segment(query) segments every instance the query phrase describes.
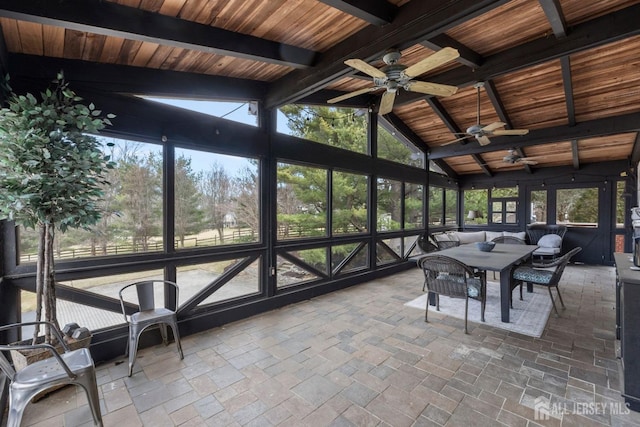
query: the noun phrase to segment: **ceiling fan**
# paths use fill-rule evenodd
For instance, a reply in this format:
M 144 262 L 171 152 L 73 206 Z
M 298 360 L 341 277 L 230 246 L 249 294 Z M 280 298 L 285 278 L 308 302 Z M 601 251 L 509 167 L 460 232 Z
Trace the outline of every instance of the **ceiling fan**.
M 480 88 L 484 87 L 484 82 L 477 82 L 474 86 L 477 92 L 477 123 L 467 128 L 466 132 L 461 133 L 463 136 L 442 145 L 451 144 L 465 139 L 474 137 L 478 141 L 480 145 L 486 145 L 491 142 L 488 136 L 519 135 L 524 135 L 528 133 L 528 129 L 498 129 L 504 127 L 506 123 L 500 122 L 494 122 L 487 125 L 482 125 L 480 119 Z
M 514 149 L 508 149 L 508 155 L 503 158 L 503 162 L 510 164 L 521 164 L 534 165 L 539 163 L 531 158 L 523 157 Z
M 397 50 L 388 51 L 382 58 L 386 65 L 378 69 L 359 59 L 348 59 L 344 63 L 372 77 L 374 86 L 354 91 L 328 100 L 327 102 L 331 104 L 353 97 L 370 92 L 385 89 L 380 104 L 379 115 L 391 113 L 398 89 L 402 88 L 408 91 L 440 96 L 449 96 L 457 92 L 458 87 L 447 85 L 413 80 L 413 78 L 459 57 L 458 50 L 446 47 L 411 66 L 400 64 L 401 53 Z

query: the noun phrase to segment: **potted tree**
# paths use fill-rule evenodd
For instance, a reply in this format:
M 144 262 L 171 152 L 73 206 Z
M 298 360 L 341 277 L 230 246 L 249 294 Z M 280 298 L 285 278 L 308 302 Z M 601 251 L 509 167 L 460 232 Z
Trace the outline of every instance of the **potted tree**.
M 99 200 L 106 184 L 105 173 L 114 166 L 109 157 L 103 153 L 101 142 L 93 135 L 111 123 L 109 119 L 115 117 L 110 114 L 105 115 L 92 104 L 85 105 L 82 100 L 69 86 L 60 71 L 50 88 L 42 92 L 39 100 L 31 94 L 17 95 L 9 87 L 5 108 L 0 109 L 0 219 L 14 220 L 16 224 L 39 231 L 36 282 L 36 321 L 45 320 L 53 323 L 59 329 L 56 311 L 55 273 L 53 245 L 56 231 L 63 233 L 70 228 L 87 228 L 96 223 L 101 215 Z M 45 331 L 45 342 L 55 344 L 48 326 Z M 34 343 L 40 332 L 36 327 L 33 338 Z

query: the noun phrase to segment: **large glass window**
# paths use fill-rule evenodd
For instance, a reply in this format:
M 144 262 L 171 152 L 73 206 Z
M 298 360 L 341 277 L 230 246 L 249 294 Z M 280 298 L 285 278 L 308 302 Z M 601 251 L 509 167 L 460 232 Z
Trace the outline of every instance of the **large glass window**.
M 458 208 L 458 198 L 456 189 L 429 186 L 429 225 L 456 225 L 458 222 L 457 214 Z
M 518 198 L 518 187 L 509 187 L 507 188 L 496 188 L 491 191 L 491 198 L 490 202 L 491 210 L 491 222 L 495 224 L 517 224 Z
M 199 302 L 198 307 L 259 293 L 260 289 L 259 279 L 260 261 L 256 260 L 237 273 L 222 285 L 219 284 L 221 279 L 239 263 L 245 260 L 240 258 L 222 261 L 178 267 L 176 270 L 178 283 L 180 287 L 180 301 L 184 302 L 198 296 L 204 291 L 209 292 L 209 288 L 216 290 Z
M 405 183 L 405 198 L 404 229 L 416 229 L 424 227 L 423 213 L 424 211 L 424 186 L 420 184 L 409 183 Z
M 625 181 L 617 181 L 616 184 L 616 228 L 623 228 L 625 221 L 625 211 L 626 201 L 624 196 L 625 188 Z
M 100 204 L 104 212 L 100 221 L 89 230 L 79 229 L 70 229 L 64 234 L 57 232 L 54 255 L 56 259 L 62 259 L 123 254 L 137 252 L 163 251 L 162 216 L 162 146 L 109 138 L 101 138 L 103 142 L 103 152 L 112 156 L 115 167 L 106 174 L 109 184 L 103 187 L 104 194 Z M 37 233 L 32 229 L 19 228 L 19 244 L 20 262 L 34 262 L 37 258 Z M 112 148 L 106 145 L 112 143 Z
M 443 225 L 444 201 L 444 189 L 440 187 L 429 186 L 429 225 Z
M 253 126 L 258 126 L 257 120 L 258 114 L 258 103 L 254 101 L 237 102 L 223 101 L 199 100 L 187 99 L 165 98 L 143 97 L 152 101 L 174 106 L 193 111 Z
M 366 233 L 368 230 L 367 220 L 368 200 L 368 177 L 364 175 L 335 171 L 332 177 L 332 204 L 333 208 L 332 219 L 332 230 L 334 234 Z
M 454 189 L 445 189 L 445 225 L 456 225 L 458 222 L 458 192 Z
M 366 109 L 357 109 L 313 106 L 295 105 L 286 105 L 279 110 L 277 128 L 279 132 L 288 134 L 320 143 L 368 155 L 367 129 L 368 117 Z
M 378 126 L 377 143 L 377 157 L 388 160 L 412 166 L 424 168 L 424 153 L 408 141 L 403 140 L 394 132 L 390 132 L 381 126 Z
M 547 190 L 537 190 L 535 191 L 531 191 L 530 196 L 531 202 L 531 216 L 530 223 L 547 223 Z
M 277 186 L 277 207 L 278 239 L 288 239 L 315 236 L 323 236 L 327 234 L 327 193 L 328 173 L 326 169 L 286 163 L 278 163 L 277 170 L 278 181 Z
M 400 230 L 402 226 L 401 221 L 401 202 L 402 198 L 401 194 L 402 186 L 402 182 L 383 178 L 378 178 L 377 183 L 377 231 L 383 231 Z
M 257 159 L 252 159 L 184 149 L 176 149 L 175 158 L 175 233 L 177 248 L 188 248 L 258 241 L 260 234 L 260 218 L 258 176 L 259 176 Z
M 595 187 L 590 188 L 561 189 L 556 191 L 556 219 L 558 224 L 563 224 L 577 226 L 598 227 L 598 207 L 599 189 Z
M 488 208 L 488 190 L 486 189 L 464 190 L 464 207 L 465 215 L 464 220 L 465 224 L 487 224 L 488 222 L 487 216 Z

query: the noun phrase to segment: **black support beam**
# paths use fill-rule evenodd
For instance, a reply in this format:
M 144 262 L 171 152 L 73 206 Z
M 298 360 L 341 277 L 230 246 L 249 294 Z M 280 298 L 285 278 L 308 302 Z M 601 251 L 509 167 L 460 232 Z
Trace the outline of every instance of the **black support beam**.
M 571 27 L 568 36 L 560 40 L 550 37 L 543 37 L 487 57 L 481 66 L 474 70 L 465 67 L 461 67 L 430 77 L 430 81 L 463 87 L 470 86 L 479 81 L 486 81 L 506 74 L 553 60 L 559 59 L 564 56 L 590 49 L 640 34 L 640 4 L 637 4 Z M 396 98 L 396 105 L 411 103 L 426 97 L 426 95 L 403 91 Z
M 632 113 L 623 115 L 591 120 L 579 123 L 574 126 L 558 126 L 541 129 L 531 130 L 527 135 L 516 137 L 512 136 L 492 137 L 492 144 L 485 146 L 470 144 L 463 146 L 455 144 L 431 148 L 431 155 L 433 159 L 489 152 L 502 149 L 517 148 L 572 140 L 577 139 L 640 131 L 640 113 Z
M 574 169 L 579 170 L 580 168 L 579 153 L 578 140 L 574 138 L 571 142 L 572 156 L 572 161 Z
M 15 19 L 30 22 L 61 27 L 73 30 L 146 42 L 156 43 L 161 45 L 241 58 L 298 68 L 306 68 L 312 65 L 316 57 L 316 52 L 301 48 L 201 24 L 101 0 L 66 0 L 62 1 L 40 0 L 19 1 L 11 0 L 0 0 L 0 17 Z
M 567 29 L 564 17 L 559 0 L 538 0 L 551 26 L 553 32 L 556 38 L 561 38 L 566 37 L 567 33 Z
M 385 0 L 319 0 L 323 3 L 363 20 L 372 25 L 381 26 L 391 23 L 396 13 L 398 8 Z
M 162 97 L 174 97 L 194 99 L 239 100 L 262 100 L 267 87 L 267 83 L 251 80 L 184 72 L 109 64 L 102 64 L 85 61 L 19 54 L 9 54 L 9 72 L 12 78 L 39 79 L 47 82 L 53 79 L 57 70 L 64 70 L 65 78 L 76 86 L 80 85 L 106 93 L 123 93 Z
M 351 70 L 343 63 L 346 59 L 357 58 L 369 61 L 380 57 L 387 49 L 417 42 L 431 38 L 472 18 L 478 16 L 508 2 L 504 0 L 461 0 L 455 1 L 436 0 L 428 2 L 412 1 L 399 8 L 397 16 L 392 23 L 383 27 L 369 26 L 326 51 L 313 69 L 293 71 L 272 84 L 266 99 L 267 109 L 294 102 L 322 88 L 328 84 L 348 74 Z
M 460 57 L 455 61 L 472 68 L 477 68 L 482 64 L 483 60 L 482 56 L 465 45 L 452 38 L 445 34 L 440 34 L 427 40 L 422 41 L 421 44 L 426 47 L 435 51 L 437 51 L 445 47 L 451 47 L 457 49 L 460 55 Z
M 484 88 L 493 106 L 497 113 L 500 120 L 505 123 L 506 129 L 513 129 L 513 125 L 507 113 L 503 103 L 501 99 L 493 81 L 489 80 L 485 83 Z M 526 157 L 526 155 L 522 148 L 516 148 L 515 150 L 517 154 L 521 157 Z M 529 164 L 524 163 L 523 166 L 525 171 L 530 174 L 533 172 Z

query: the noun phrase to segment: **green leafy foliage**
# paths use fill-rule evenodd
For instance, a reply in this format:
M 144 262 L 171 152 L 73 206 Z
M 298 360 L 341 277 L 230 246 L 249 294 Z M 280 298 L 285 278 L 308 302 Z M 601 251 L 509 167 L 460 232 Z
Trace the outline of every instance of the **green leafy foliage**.
M 12 92 L 8 96 L 7 107 L 0 109 L 0 219 L 10 219 L 27 229 L 38 230 L 38 256 L 36 276 L 36 321 L 40 321 L 44 310 L 46 320 L 59 327 L 57 323 L 53 249 L 56 229 L 63 233 L 70 228 L 87 228 L 100 220 L 101 213 L 99 202 L 103 192 L 102 188 L 107 184 L 106 173 L 113 165 L 109 156 L 102 153 L 100 141 L 92 135 L 105 127 L 109 122 L 93 104 L 86 106 L 65 81 L 60 72 L 54 82 L 54 87 L 42 92 L 40 101 L 33 94 L 19 95 Z M 45 341 L 51 344 L 53 337 L 48 326 L 45 331 Z M 34 332 L 34 343 L 39 333 L 37 326 Z
M 10 94 L 7 107 L 0 110 L 0 217 L 14 220 L 27 228 L 34 228 L 43 223 L 54 224 L 62 233 L 69 228 L 85 228 L 95 223 L 101 218 L 97 203 L 102 195 L 102 187 L 106 182 L 105 171 L 114 166 L 102 152 L 100 142 L 88 133 L 95 133 L 104 128 L 106 124 L 99 110 L 78 103 L 81 99 L 70 89 L 60 74 L 53 88 L 42 92 L 40 101 L 31 94 L 22 95 Z

